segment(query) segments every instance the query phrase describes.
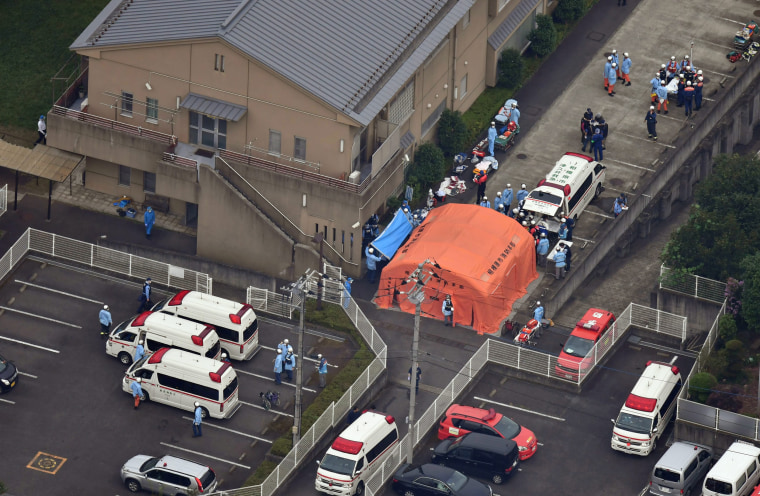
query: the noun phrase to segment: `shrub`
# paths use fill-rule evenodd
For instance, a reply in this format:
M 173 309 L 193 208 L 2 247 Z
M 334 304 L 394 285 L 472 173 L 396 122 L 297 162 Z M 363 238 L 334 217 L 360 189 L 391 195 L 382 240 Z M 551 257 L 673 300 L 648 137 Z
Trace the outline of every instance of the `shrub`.
M 497 85 L 501 87 L 513 89 L 518 87 L 522 81 L 524 69 L 524 64 L 522 56 L 518 50 L 510 48 L 505 50 L 501 53 L 500 59 L 498 65 L 498 76 Z
M 583 0 L 560 0 L 552 14 L 554 21 L 560 24 L 567 24 L 575 21 L 582 17 L 584 10 Z
M 462 118 L 462 114 L 458 111 L 453 111 L 449 109 L 445 109 L 441 115 L 438 126 L 438 143 L 445 157 L 452 157 L 457 153 L 462 152 L 467 143 L 467 127 Z
M 401 205 L 403 201 L 400 197 L 396 196 L 390 196 L 386 201 L 386 205 L 391 212 L 396 212 L 398 208 L 400 208 Z
M 739 395 L 741 390 L 735 388 L 731 388 L 730 392 L 718 391 L 711 393 L 707 399 L 706 404 L 713 407 L 733 412 L 739 412 L 743 406 L 743 403 Z
M 713 352 L 707 360 L 705 368 L 711 374 L 716 377 L 721 379 L 725 377 L 726 371 L 728 365 L 725 354 L 718 352 Z
M 420 185 L 421 189 L 431 188 L 434 183 L 439 183 L 443 178 L 446 171 L 445 160 L 443 153 L 435 144 L 429 143 L 425 143 L 417 148 L 414 157 L 414 162 L 411 167 L 410 174 L 410 179 L 416 178 Z
M 536 19 L 537 26 L 529 33 L 528 38 L 531 43 L 531 51 L 538 57 L 544 57 L 550 54 L 555 49 L 557 42 L 557 30 L 550 16 L 543 14 L 537 14 Z
M 718 334 L 720 339 L 723 343 L 727 343 L 731 341 L 736 339 L 738 332 L 737 326 L 734 318 L 732 314 L 726 314 L 720 317 L 718 327 Z
M 719 352 L 725 356 L 727 366 L 724 373 L 725 378 L 728 380 L 734 381 L 742 377 L 743 373 L 744 354 L 745 354 L 744 345 L 739 339 L 734 339 L 727 342 L 724 349 Z
M 261 484 L 277 467 L 277 463 L 269 460 L 263 460 L 252 475 L 245 480 L 244 486 L 252 486 Z
M 697 401 L 704 403 L 708 398 L 712 391 L 711 391 L 717 384 L 717 379 L 712 374 L 705 372 L 701 372 L 693 375 L 689 382 L 689 395 Z
M 474 144 L 478 137 L 486 130 L 493 118 L 507 99 L 512 96 L 512 91 L 504 88 L 497 87 L 495 88 L 487 88 L 467 111 L 463 116 L 463 120 L 467 128 L 467 143 Z

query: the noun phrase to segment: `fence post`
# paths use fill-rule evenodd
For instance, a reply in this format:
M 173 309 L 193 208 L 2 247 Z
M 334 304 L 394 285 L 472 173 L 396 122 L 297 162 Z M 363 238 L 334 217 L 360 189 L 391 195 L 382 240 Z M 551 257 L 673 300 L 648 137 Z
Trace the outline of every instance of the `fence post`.
M 518 346 L 518 351 L 517 364 L 517 368 L 520 369 L 521 365 L 520 366 L 521 352 L 522 347 L 520 346 Z
M 698 289 L 700 276 L 695 276 L 695 292 L 694 297 L 698 297 Z
M 715 421 L 715 425 L 714 427 L 716 431 L 719 429 L 719 414 L 720 410 L 716 408 L 715 409 L 714 413 Z
M 658 310 L 656 310 L 656 327 L 655 332 L 659 333 L 660 331 L 660 311 Z
M 52 238 L 52 251 L 51 255 L 55 256 L 55 245 L 56 235 L 53 235 Z

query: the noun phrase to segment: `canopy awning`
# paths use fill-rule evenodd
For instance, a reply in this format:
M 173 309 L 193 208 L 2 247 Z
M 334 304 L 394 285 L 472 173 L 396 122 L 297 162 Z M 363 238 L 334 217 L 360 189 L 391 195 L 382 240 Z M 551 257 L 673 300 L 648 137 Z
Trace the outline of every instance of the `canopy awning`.
M 189 93 L 182 102 L 180 106 L 187 109 L 213 117 L 230 121 L 237 122 L 245 115 L 247 108 L 243 106 L 234 104 L 220 100 L 207 97 L 192 93 Z
M 31 149 L 16 145 L 0 140 L 0 166 L 60 183 L 68 177 L 81 161 L 83 157 L 79 155 L 43 145 L 38 145 Z

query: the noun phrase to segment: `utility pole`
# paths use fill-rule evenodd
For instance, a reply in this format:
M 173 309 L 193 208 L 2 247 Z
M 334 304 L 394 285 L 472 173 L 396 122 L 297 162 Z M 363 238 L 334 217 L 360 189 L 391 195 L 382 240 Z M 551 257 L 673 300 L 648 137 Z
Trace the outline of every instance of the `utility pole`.
M 323 309 L 322 306 L 324 288 L 323 273 L 322 275 L 323 267 L 323 256 L 324 234 L 321 232 L 319 232 L 313 237 L 312 242 L 319 243 L 319 265 L 318 269 L 319 275 L 317 301 L 316 306 L 316 310 L 320 311 Z

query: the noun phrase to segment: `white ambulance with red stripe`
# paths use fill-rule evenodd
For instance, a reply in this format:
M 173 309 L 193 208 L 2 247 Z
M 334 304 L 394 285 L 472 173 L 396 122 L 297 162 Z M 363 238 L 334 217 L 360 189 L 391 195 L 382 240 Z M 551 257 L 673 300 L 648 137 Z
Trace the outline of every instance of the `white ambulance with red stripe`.
M 614 424 L 611 445 L 612 449 L 642 456 L 646 456 L 655 449 L 657 440 L 664 432 L 676 408 L 677 399 L 682 386 L 682 379 L 678 367 L 668 363 L 650 361 L 628 397 L 617 418 L 611 420 Z
M 328 450 L 319 464 L 315 485 L 317 491 L 326 494 L 344 496 L 362 495 L 366 482 L 379 468 L 399 441 L 399 437 L 395 419 L 391 416 L 371 411 L 366 411 L 341 433 Z

